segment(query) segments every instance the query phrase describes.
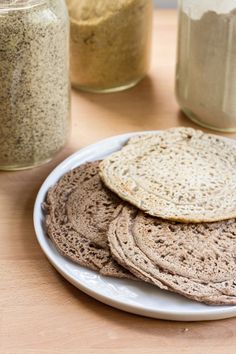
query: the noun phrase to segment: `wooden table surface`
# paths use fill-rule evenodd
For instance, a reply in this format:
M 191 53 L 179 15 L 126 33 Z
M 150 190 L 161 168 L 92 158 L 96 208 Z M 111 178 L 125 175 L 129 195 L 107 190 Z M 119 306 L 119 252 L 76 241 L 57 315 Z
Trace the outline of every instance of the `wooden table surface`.
M 197 353 L 232 354 L 236 349 L 236 318 L 214 322 L 188 323 L 162 321 L 132 315 L 112 308 L 96 301 L 75 288 L 62 278 L 49 263 L 37 243 L 32 222 L 32 211 L 37 191 L 46 177 L 59 162 L 72 153 L 84 146 L 109 136 L 132 131 L 159 129 L 182 125 L 195 126 L 180 113 L 174 97 L 174 74 L 177 15 L 175 11 L 162 11 L 156 12 L 154 23 L 153 54 L 150 75 L 135 88 L 121 93 L 99 95 L 72 92 L 72 110 L 73 126 L 71 139 L 67 147 L 50 163 L 39 168 L 18 172 L 0 172 L 0 349 L 0 354 L 69 354 L 76 353 L 80 354 L 149 353 L 174 354 Z M 234 133 L 230 137 L 236 137 Z

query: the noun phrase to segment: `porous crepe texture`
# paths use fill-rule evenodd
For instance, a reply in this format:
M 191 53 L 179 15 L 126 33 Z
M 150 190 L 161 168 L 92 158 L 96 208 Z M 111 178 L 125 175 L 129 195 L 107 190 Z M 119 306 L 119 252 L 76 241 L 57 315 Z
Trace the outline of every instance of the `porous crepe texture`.
M 127 144 L 120 150 L 110 155 L 100 163 L 100 176 L 108 188 L 125 200 L 151 215 L 170 220 L 198 223 L 224 220 L 236 217 L 236 144 L 220 137 L 189 128 L 174 128 L 154 134 L 146 134 L 131 138 Z
M 107 231 L 110 221 L 116 216 L 118 211 L 121 206 L 121 200 L 107 189 L 102 183 L 99 177 L 98 170 L 99 162 L 91 162 L 80 166 L 65 174 L 54 186 L 49 189 L 43 208 L 45 213 L 45 226 L 48 235 L 55 245 L 59 252 L 82 266 L 98 271 L 102 274 L 122 278 L 134 278 L 132 275 L 113 260 L 108 246 Z
M 123 266 L 132 272 L 136 277 L 158 286 L 160 289 L 172 291 L 197 301 L 217 305 L 236 305 L 236 283 L 235 278 L 236 266 L 235 262 L 236 230 L 236 220 L 225 221 L 203 225 L 195 224 L 183 224 L 168 222 L 146 215 L 132 207 L 124 206 L 117 217 L 110 224 L 108 235 L 111 250 L 114 258 Z

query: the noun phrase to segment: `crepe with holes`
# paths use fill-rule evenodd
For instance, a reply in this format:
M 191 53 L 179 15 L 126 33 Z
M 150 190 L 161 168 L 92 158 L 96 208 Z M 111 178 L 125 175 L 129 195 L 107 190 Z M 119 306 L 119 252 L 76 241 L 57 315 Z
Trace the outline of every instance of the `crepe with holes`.
M 189 128 L 173 128 L 156 134 L 146 134 L 132 138 L 121 150 L 110 155 L 100 163 L 100 175 L 107 187 L 124 199 L 150 215 L 183 222 L 204 222 L 224 220 L 236 217 L 236 144 L 232 141 Z
M 105 187 L 101 181 L 98 172 L 98 162 L 91 162 L 80 166 L 67 173 L 53 186 L 49 190 L 47 194 L 43 209 L 45 213 L 45 227 L 48 235 L 60 253 L 64 256 L 83 266 L 100 272 L 101 274 L 121 278 L 134 278 L 129 272 L 114 261 L 111 255 L 107 238 L 107 232 L 110 221 L 115 218 L 121 207 L 122 201 Z
M 153 284 L 162 289 L 172 291 L 194 300 L 210 304 L 236 304 L 236 223 L 235 219 L 213 223 L 203 224 L 183 224 L 175 222 L 170 222 L 150 216 L 132 207 L 124 206 L 120 211 L 118 216 L 110 224 L 108 235 L 110 248 L 114 258 L 137 277 Z

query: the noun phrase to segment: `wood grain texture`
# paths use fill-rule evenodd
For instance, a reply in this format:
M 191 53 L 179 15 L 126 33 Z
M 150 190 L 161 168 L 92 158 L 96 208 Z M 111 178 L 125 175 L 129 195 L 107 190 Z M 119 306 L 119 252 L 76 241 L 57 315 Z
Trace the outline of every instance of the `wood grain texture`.
M 149 353 L 174 354 L 199 353 L 230 354 L 235 351 L 236 341 L 236 319 L 223 320 L 215 322 L 183 323 L 154 320 L 125 313 L 102 304 L 84 294 L 65 281 L 51 266 L 40 249 L 35 237 L 32 220 L 33 205 L 38 189 L 46 177 L 58 163 L 73 152 L 86 145 L 108 136 L 131 131 L 166 128 L 181 125 L 195 126 L 179 112 L 174 96 L 174 76 L 176 29 L 176 11 L 158 11 L 155 15 L 153 45 L 153 57 L 150 75 L 136 87 L 128 91 L 115 94 L 98 95 L 72 92 L 72 134 L 68 145 L 51 163 L 32 170 L 17 172 L 0 172 L 0 179 L 0 354 L 118 354 Z

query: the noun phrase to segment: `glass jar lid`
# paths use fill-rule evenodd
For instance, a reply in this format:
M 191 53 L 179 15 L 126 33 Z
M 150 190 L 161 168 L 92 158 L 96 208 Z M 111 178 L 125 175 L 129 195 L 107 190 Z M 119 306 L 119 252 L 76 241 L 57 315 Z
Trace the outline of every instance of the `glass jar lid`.
M 213 11 L 219 14 L 226 14 L 230 12 L 236 8 L 236 0 L 182 0 L 182 10 L 189 16 L 193 19 L 200 19 L 204 14 L 205 13 L 209 11 Z
M 48 0 L 0 0 L 0 12 L 10 11 L 24 9 L 34 7 L 46 2 Z

